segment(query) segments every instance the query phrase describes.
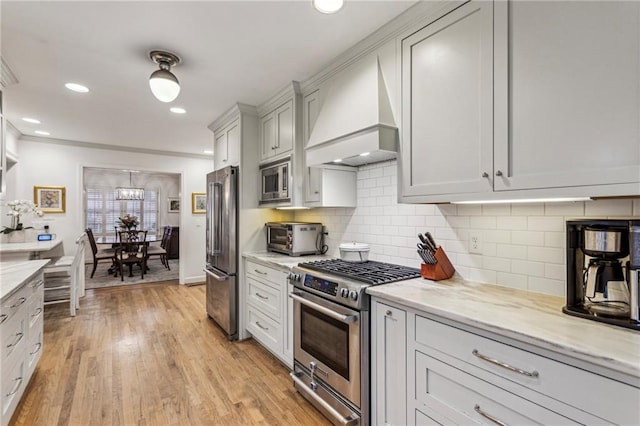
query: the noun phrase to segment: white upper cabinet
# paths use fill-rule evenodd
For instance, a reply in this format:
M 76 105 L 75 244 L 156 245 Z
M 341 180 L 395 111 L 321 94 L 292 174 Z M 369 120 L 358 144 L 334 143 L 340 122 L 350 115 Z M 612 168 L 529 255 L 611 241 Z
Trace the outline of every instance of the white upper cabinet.
M 269 160 L 275 157 L 289 153 L 293 150 L 295 138 L 294 113 L 294 109 L 293 100 L 289 100 L 284 104 L 260 118 L 260 131 L 261 161 Z
M 597 2 L 573 1 L 535 2 L 496 2 L 496 92 L 495 175 L 494 188 L 499 191 L 519 189 L 571 187 L 635 183 L 637 195 L 640 181 L 640 3 L 624 1 Z
M 483 174 L 492 172 L 492 151 L 493 53 L 492 2 L 473 1 L 459 8 L 403 40 L 401 48 L 402 62 L 402 103 L 403 107 L 402 130 L 403 141 L 402 160 L 402 180 L 405 197 L 424 195 L 492 191 L 490 182 Z
M 640 2 L 613 1 L 595 2 L 476 1 L 472 0 L 436 20 L 429 20 L 416 32 L 409 32 L 399 40 L 402 89 L 402 149 L 400 198 L 402 202 L 441 202 L 475 200 L 560 197 L 616 196 L 640 194 L 640 12 Z
M 218 131 L 214 133 L 214 171 L 229 166 L 235 166 L 239 165 L 240 159 L 240 146 L 241 142 L 240 138 L 241 134 L 240 129 L 240 120 L 236 119 L 230 124 Z

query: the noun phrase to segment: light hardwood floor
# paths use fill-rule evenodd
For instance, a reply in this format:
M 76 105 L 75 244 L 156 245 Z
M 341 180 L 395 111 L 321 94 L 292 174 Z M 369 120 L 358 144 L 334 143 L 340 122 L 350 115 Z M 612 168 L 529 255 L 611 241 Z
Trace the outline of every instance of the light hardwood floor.
M 329 425 L 328 421 L 295 391 L 285 367 L 253 340 L 231 343 L 206 315 L 204 286 L 182 286 L 172 282 L 87 290 L 75 319 L 69 316 L 66 304 L 46 306 L 44 321 L 44 351 L 38 367 L 12 420 L 12 425 L 242 425 L 254 424 L 277 425 Z

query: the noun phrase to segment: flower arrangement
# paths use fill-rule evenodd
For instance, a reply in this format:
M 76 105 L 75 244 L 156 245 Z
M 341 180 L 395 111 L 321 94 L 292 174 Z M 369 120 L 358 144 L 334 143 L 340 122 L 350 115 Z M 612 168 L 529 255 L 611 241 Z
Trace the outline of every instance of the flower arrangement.
M 120 224 L 121 228 L 125 228 L 129 230 L 138 226 L 139 222 L 137 216 L 133 216 L 129 214 L 124 215 L 126 216 L 120 217 L 119 216 Z
M 30 213 L 38 217 L 43 217 L 44 215 L 43 211 L 35 204 L 28 200 L 16 200 L 7 202 L 8 211 L 7 215 L 11 217 L 11 227 L 4 227 L 0 233 L 5 234 L 9 234 L 12 232 L 33 228 L 31 227 L 24 227 L 20 220 L 20 216 L 26 214 Z

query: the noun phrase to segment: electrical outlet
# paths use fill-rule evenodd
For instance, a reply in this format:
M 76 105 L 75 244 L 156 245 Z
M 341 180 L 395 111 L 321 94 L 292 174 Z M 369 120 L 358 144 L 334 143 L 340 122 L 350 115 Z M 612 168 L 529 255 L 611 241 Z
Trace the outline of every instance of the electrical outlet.
M 470 231 L 469 234 L 469 252 L 473 254 L 480 254 L 482 253 L 482 249 L 481 232 L 479 231 Z

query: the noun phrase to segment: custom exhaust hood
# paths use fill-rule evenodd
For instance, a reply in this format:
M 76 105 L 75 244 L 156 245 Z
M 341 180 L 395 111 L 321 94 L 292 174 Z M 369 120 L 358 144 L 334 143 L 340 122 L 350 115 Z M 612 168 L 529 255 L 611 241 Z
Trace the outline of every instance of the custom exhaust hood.
M 377 56 L 372 55 L 338 76 L 329 88 L 312 131 L 305 151 L 307 166 L 319 166 L 323 164 L 339 164 L 355 166 L 393 159 L 397 157 L 398 134 L 383 76 Z

